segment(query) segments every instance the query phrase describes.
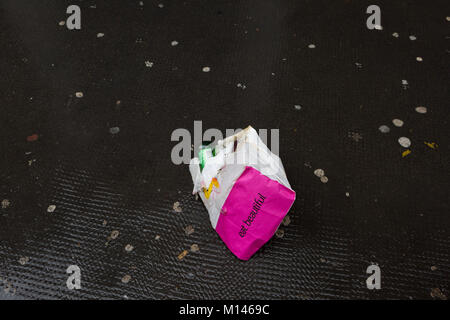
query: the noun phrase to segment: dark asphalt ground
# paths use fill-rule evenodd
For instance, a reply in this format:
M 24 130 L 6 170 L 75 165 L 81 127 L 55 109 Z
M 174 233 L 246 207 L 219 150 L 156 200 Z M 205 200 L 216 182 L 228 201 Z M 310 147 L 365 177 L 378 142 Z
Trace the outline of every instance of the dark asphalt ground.
M 192 299 L 444 299 L 450 295 L 449 102 L 449 66 L 450 6 L 448 1 L 215 1 L 191 1 L 143 0 L 143 7 L 136 1 L 0 1 L 1 76 L 0 81 L 0 200 L 7 199 L 0 211 L 0 299 Z M 249 262 L 238 261 L 211 227 L 205 207 L 191 195 L 192 183 L 187 166 L 171 163 L 171 133 L 179 127 L 193 132 L 194 120 L 202 120 L 203 130 L 252 127 L 280 130 L 280 155 L 297 199 L 289 214 L 292 223 L 281 227 L 285 236 L 272 238 Z M 82 14 L 82 30 L 71 31 L 58 23 L 67 18 L 66 9 L 69 4 L 79 4 Z M 371 4 L 380 5 L 383 30 L 366 29 L 366 7 Z M 381 270 L 381 290 L 366 289 L 366 267 L 377 263 Z M 81 290 L 69 290 L 66 285 L 68 265 L 78 265 L 81 270 Z M 397 141 L 402 135 L 411 139 L 410 154 L 402 158 L 403 149 Z M 179 262 L 177 255 L 195 243 L 200 247 Z M 324 185 L 312 172 L 320 167 L 330 180 Z M 400 129 L 391 124 L 394 117 L 405 121 Z M 384 135 L 377 128 L 385 123 L 392 130 Z M 107 241 L 113 229 L 120 232 L 116 240 Z M 416 106 L 427 106 L 427 114 L 416 113 Z M 188 236 L 183 229 L 191 224 L 196 232 Z M 172 206 L 178 200 L 183 212 L 174 212 Z M 423 142 L 436 142 L 439 148 L 430 148 Z M 126 274 L 132 277 L 128 284 L 120 281 Z M 128 243 L 135 247 L 130 253 L 123 249 Z M 110 134 L 111 127 L 121 128 L 118 134 Z M 46 212 L 49 205 L 57 205 L 53 213 Z M 38 134 L 36 141 L 26 141 L 32 134 Z M 206 65 L 212 69 L 209 73 L 201 72 Z M 151 68 L 145 67 L 145 61 L 154 62 Z M 76 92 L 83 92 L 83 98 L 74 97 Z

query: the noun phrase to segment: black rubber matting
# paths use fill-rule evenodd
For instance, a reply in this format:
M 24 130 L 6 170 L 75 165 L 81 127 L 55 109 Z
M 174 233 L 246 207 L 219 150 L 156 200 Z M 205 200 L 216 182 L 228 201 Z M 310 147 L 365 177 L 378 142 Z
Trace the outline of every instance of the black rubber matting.
M 0 298 L 6 299 L 29 298 L 40 299 L 192 299 L 352 299 L 444 299 L 450 294 L 449 115 L 449 1 L 379 1 L 383 30 L 367 30 L 366 25 L 368 1 L 141 1 L 4 1 L 0 2 L 1 79 L 0 156 Z M 211 227 L 205 207 L 192 196 L 192 184 L 187 166 L 171 163 L 172 131 L 182 127 L 193 133 L 195 119 L 202 121 L 203 130 L 235 128 L 279 129 L 280 154 L 297 199 L 289 214 L 292 223 L 282 227 L 284 237 L 274 237 L 249 262 L 240 261 L 228 250 Z M 81 30 L 71 31 L 58 23 L 67 19 L 66 7 L 78 3 L 82 14 Z M 377 263 L 381 270 L 381 290 L 366 289 L 366 268 Z M 78 265 L 81 270 L 81 290 L 69 290 L 66 285 L 68 265 Z M 312 172 L 320 167 L 330 180 L 325 185 Z M 179 260 L 177 255 L 197 243 L 199 250 Z M 397 141 L 402 135 L 411 139 L 410 154 Z M 183 228 L 191 224 L 196 232 L 187 236 Z M 390 127 L 390 133 L 381 133 L 378 128 L 383 124 Z M 400 128 L 391 123 L 396 117 L 405 123 Z M 107 240 L 113 230 L 120 231 L 117 239 Z M 174 212 L 173 205 L 178 200 L 183 212 Z M 414 109 L 424 105 L 429 112 L 421 114 Z M 128 243 L 135 247 L 130 253 L 124 249 Z M 49 205 L 57 206 L 53 213 L 47 212 Z M 126 274 L 131 277 L 126 284 L 122 280 Z M 117 126 L 121 132 L 110 133 Z

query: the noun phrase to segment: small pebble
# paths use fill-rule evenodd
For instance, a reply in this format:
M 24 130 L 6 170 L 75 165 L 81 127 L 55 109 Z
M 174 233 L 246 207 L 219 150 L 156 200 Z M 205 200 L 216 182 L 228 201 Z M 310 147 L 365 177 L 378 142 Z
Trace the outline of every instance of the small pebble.
M 416 36 L 412 35 L 410 35 L 409 38 L 411 41 L 415 41 L 417 39 Z
M 103 33 L 98 33 L 97 36 L 97 38 L 101 38 L 104 37 L 105 34 Z
M 419 106 L 415 108 L 415 111 L 421 114 L 423 114 L 427 113 L 427 108 L 423 106 Z
M 127 244 L 125 247 L 125 251 L 130 252 L 134 249 L 134 246 L 130 245 L 132 244 Z
M 155 240 L 160 240 L 161 236 L 160 238 L 160 235 L 156 235 L 155 238 Z
M 174 211 L 180 213 L 178 212 L 182 212 L 182 207 L 181 209 L 180 204 L 178 201 L 173 204 L 173 209 Z
M 84 96 L 83 92 L 76 92 L 75 95 L 77 98 L 82 98 Z
M 210 67 L 203 67 L 202 70 L 204 72 L 210 72 Z
M 398 38 L 399 36 L 400 35 L 396 32 L 395 31 L 392 35 L 393 37 Z
M 326 176 L 322 176 L 320 179 L 322 183 L 327 183 L 328 182 L 328 178 Z
M 185 250 L 178 255 L 178 259 L 181 260 L 189 253 L 187 252 L 189 251 Z
M 313 44 L 310 44 L 309 43 L 308 48 L 313 49 L 317 47 Z
M 177 40 L 176 42 L 175 40 L 171 42 L 171 46 L 177 46 L 179 44 Z
M 285 216 L 282 222 L 282 223 L 284 226 L 288 226 L 291 222 L 290 218 L 289 216 Z
M 110 239 L 115 239 L 119 236 L 119 232 L 118 230 L 114 230 L 111 232 Z
M 29 259 L 29 257 L 20 257 L 18 262 L 22 265 L 24 265 L 28 263 Z
M 423 60 L 423 58 L 418 56 L 417 58 L 416 56 L 416 60 L 419 62 L 422 62 Z
M 130 275 L 126 275 L 124 276 L 123 277 L 121 280 L 123 284 L 124 282 L 125 284 L 129 282 L 131 280 L 131 276 Z
M 285 232 L 283 231 L 285 230 L 279 229 L 278 229 L 275 234 L 278 238 L 283 238 Z
M 437 269 L 437 267 L 435 266 L 431 266 L 430 270 L 431 268 L 431 271 L 436 271 Z
M 51 213 L 55 211 L 56 207 L 56 205 L 49 205 L 47 209 L 47 212 Z
M 437 298 L 441 300 L 447 300 L 447 298 L 445 294 L 438 288 L 433 288 L 430 293 L 431 297 L 433 298 Z
M 191 225 L 189 225 L 184 228 L 185 234 L 189 236 L 189 235 L 193 234 L 195 230 L 193 226 Z
M 379 131 L 383 133 L 387 133 L 390 132 L 390 128 L 389 127 L 385 125 L 381 125 L 379 128 Z
M 120 132 L 120 128 L 118 127 L 113 127 L 109 129 L 110 133 L 112 134 L 116 134 Z
M 324 176 L 325 174 L 324 170 L 322 169 L 316 169 L 314 172 L 315 175 L 320 178 Z
M 198 244 L 192 244 L 190 248 L 191 252 L 197 252 L 199 251 L 199 247 Z
M 402 120 L 398 119 L 393 119 L 392 122 L 396 127 L 402 127 L 404 123 Z
M 10 205 L 10 201 L 7 199 L 3 199 L 1 203 L 2 210 L 3 209 L 5 209 L 9 207 Z
M 399 143 L 402 147 L 406 148 L 410 147 L 411 143 L 410 139 L 406 137 L 400 137 L 398 140 Z
M 302 106 L 301 108 L 301 105 L 294 105 L 294 108 L 297 110 L 301 110 Z

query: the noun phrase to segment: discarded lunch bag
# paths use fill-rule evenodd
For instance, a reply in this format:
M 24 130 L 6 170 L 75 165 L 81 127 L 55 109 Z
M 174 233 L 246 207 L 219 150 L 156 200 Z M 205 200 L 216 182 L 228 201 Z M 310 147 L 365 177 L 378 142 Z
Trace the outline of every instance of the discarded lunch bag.
M 214 148 L 207 147 L 200 150 L 199 157 L 191 160 L 189 168 L 194 184 L 193 194 L 198 193 L 209 213 L 211 224 L 230 250 L 240 259 L 247 260 L 273 236 L 295 200 L 296 195 L 288 181 L 280 158 L 271 152 L 251 126 L 250 126 L 236 134 L 218 142 Z

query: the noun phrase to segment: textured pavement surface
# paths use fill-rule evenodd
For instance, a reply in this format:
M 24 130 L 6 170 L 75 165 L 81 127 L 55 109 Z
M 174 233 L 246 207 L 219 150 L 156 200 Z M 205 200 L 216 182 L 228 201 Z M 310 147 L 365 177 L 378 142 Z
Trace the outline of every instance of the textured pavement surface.
M 450 295 L 449 118 L 448 114 L 450 10 L 449 1 L 376 1 L 381 8 L 383 30 L 367 30 L 366 25 L 368 1 L 149 1 L 4 1 L 0 2 L 1 77 L 0 82 L 0 200 L 0 298 L 5 299 L 361 299 L 444 299 Z M 211 227 L 205 207 L 192 196 L 192 183 L 187 166 L 171 163 L 172 132 L 179 127 L 193 132 L 194 120 L 202 120 L 203 130 L 252 127 L 280 130 L 280 155 L 297 199 L 289 214 L 292 223 L 281 227 L 285 236 L 272 238 L 249 262 L 238 261 Z M 67 19 L 66 7 L 78 3 L 82 13 L 82 30 L 71 31 L 58 23 Z M 366 289 L 366 268 L 373 263 L 381 267 L 381 290 Z M 81 290 L 69 290 L 66 285 L 68 265 L 78 265 L 81 270 Z M 407 156 L 397 140 L 403 136 L 412 140 Z M 312 172 L 321 167 L 330 181 L 324 185 Z M 197 243 L 199 250 L 179 260 L 177 255 Z M 404 121 L 402 128 L 392 125 L 393 118 Z M 416 106 L 426 106 L 427 114 L 415 112 Z M 187 236 L 183 228 L 192 225 L 195 232 Z M 388 125 L 390 133 L 379 132 L 380 125 Z M 182 212 L 172 210 L 175 201 L 179 201 Z M 110 239 L 113 230 L 120 231 L 116 239 Z M 125 250 L 127 243 L 135 247 L 130 253 Z M 57 206 L 53 212 L 47 212 L 50 205 Z M 435 149 L 425 144 L 435 142 Z

